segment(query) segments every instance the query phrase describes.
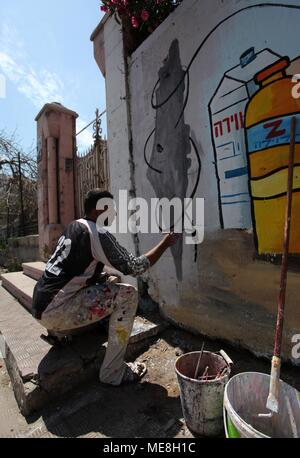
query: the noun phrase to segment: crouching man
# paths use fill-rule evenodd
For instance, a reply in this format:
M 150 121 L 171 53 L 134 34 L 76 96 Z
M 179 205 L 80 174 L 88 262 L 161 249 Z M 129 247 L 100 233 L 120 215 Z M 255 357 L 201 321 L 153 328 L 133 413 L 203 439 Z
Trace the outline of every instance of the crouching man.
M 133 382 L 140 380 L 146 371 L 146 366 L 141 363 L 125 363 L 124 358 L 138 305 L 138 294 L 136 288 L 128 284 L 116 283 L 109 282 L 106 276 L 102 275 L 104 266 L 112 267 L 125 275 L 139 276 L 156 263 L 168 247 L 173 246 L 177 241 L 180 235 L 171 233 L 165 236 L 160 243 L 144 255 L 137 257 L 130 253 L 118 243 L 116 239 L 104 226 L 100 228 L 96 226 L 97 219 L 103 211 L 96 209 L 98 199 L 114 199 L 110 192 L 102 192 L 96 189 L 87 194 L 84 204 L 85 214 L 84 218 L 74 221 L 68 225 L 59 241 L 53 254 L 47 264 L 43 275 L 35 286 L 33 297 L 33 315 L 50 334 L 63 335 L 69 331 L 92 324 L 110 315 L 108 343 L 105 357 L 100 372 L 100 381 L 105 384 L 118 385 Z

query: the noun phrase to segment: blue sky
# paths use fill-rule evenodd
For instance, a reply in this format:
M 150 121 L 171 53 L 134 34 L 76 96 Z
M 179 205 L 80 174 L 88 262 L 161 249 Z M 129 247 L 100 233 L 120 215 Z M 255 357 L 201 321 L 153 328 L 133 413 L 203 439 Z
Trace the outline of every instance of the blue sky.
M 0 0 L 0 80 L 5 76 L 6 86 L 6 97 L 0 96 L 0 130 L 4 129 L 9 133 L 16 131 L 20 144 L 27 150 L 36 143 L 36 125 L 34 118 L 45 103 L 54 101 L 59 102 L 78 113 L 77 132 L 92 120 L 97 106 L 102 112 L 105 108 L 105 86 L 104 80 L 93 57 L 93 45 L 89 38 L 102 16 L 99 6 L 100 0 Z M 84 149 L 92 142 L 90 129 L 78 137 L 78 149 Z

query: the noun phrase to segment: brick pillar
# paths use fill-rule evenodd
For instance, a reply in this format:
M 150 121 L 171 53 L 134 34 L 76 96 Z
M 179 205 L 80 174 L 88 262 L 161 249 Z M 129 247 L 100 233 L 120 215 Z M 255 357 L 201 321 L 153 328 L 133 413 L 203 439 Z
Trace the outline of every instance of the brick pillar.
M 52 251 L 65 226 L 75 218 L 75 192 L 74 165 L 76 141 L 76 118 L 79 116 L 74 112 L 57 103 L 52 103 L 45 105 L 36 118 L 37 124 L 38 154 L 38 208 L 39 230 L 39 250 L 41 259 L 46 259 Z

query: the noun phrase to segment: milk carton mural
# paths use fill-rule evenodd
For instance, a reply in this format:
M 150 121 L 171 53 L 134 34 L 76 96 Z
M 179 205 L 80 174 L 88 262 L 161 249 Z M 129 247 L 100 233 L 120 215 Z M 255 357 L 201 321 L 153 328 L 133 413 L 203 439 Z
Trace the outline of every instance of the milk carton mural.
M 240 64 L 229 70 L 225 73 L 209 105 L 212 135 L 219 185 L 220 213 L 221 226 L 225 229 L 236 228 L 234 229 L 252 228 L 251 201 L 249 193 L 249 182 L 244 125 L 244 117 L 246 105 L 259 88 L 253 77 L 261 70 L 278 60 L 280 56 L 268 49 L 255 53 L 254 48 L 249 48 L 240 58 Z

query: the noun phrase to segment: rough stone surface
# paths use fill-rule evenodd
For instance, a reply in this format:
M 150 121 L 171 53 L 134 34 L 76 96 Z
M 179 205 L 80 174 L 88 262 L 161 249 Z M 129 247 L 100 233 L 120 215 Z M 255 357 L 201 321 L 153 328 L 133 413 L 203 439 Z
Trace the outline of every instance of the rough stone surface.
M 223 342 L 210 340 L 203 336 L 196 336 L 170 326 L 155 338 L 151 339 L 147 348 L 132 357 L 146 363 L 148 370 L 141 383 L 118 387 L 102 387 L 95 377 L 42 408 L 39 412 L 26 418 L 21 415 L 14 397 L 9 377 L 6 371 L 4 361 L 0 360 L 0 437 L 50 438 L 59 437 L 108 438 L 190 438 L 194 437 L 187 427 L 183 416 L 179 394 L 179 388 L 174 368 L 178 353 L 200 350 L 203 339 L 206 350 L 216 352 L 223 348 L 234 362 L 233 375 L 241 372 L 254 371 L 266 373 L 270 372 L 270 361 L 256 358 L 248 352 L 234 348 Z M 298 368 L 283 365 L 281 377 L 285 381 L 299 390 L 300 386 Z

